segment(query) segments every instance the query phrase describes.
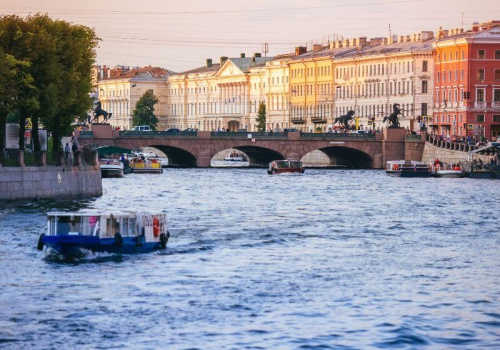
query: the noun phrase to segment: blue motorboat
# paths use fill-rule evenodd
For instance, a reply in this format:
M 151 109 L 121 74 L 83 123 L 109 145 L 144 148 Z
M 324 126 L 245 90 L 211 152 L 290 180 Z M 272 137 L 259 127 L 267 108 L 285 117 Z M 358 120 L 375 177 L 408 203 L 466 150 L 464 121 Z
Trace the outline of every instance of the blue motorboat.
M 47 223 L 46 232 L 40 235 L 37 247 L 38 250 L 43 250 L 45 246 L 50 248 L 63 255 L 72 254 L 78 254 L 86 250 L 94 252 L 105 252 L 123 254 L 150 252 L 166 248 L 170 234 L 167 230 L 167 220 L 165 214 L 156 214 L 129 212 L 116 212 L 92 210 L 84 210 L 76 212 L 51 212 L 47 214 Z

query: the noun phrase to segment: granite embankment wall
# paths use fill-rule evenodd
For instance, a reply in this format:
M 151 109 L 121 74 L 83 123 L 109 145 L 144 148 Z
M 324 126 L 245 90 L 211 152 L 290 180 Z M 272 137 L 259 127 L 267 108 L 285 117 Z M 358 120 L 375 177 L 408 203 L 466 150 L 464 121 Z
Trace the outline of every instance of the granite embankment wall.
M 436 158 L 446 163 L 457 163 L 461 161 L 468 161 L 468 152 L 462 151 L 443 148 L 432 144 L 433 143 L 426 142 L 425 144 L 424 151 L 422 157 L 422 161 L 428 163 L 433 163 Z M 489 163 L 492 157 L 485 155 L 474 154 L 474 158 L 480 158 L 485 163 Z
M 99 166 L 45 166 L 43 167 L 0 167 L 0 200 L 32 199 L 39 198 L 62 198 L 94 196 L 98 196 L 102 195 L 102 182 Z

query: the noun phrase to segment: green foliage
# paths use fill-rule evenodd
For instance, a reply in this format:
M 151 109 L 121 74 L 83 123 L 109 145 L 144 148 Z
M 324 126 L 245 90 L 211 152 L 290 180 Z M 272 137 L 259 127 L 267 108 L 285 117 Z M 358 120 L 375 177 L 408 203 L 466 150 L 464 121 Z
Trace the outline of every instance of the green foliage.
M 35 141 L 35 150 L 39 150 L 37 134 L 39 124 L 43 124 L 55 139 L 54 152 L 59 149 L 61 136 L 71 134 L 71 124 L 77 116 L 81 115 L 91 108 L 91 101 L 88 96 L 92 86 L 91 68 L 95 61 L 95 50 L 98 40 L 93 29 L 59 20 L 53 20 L 47 15 L 38 14 L 24 18 L 13 15 L 0 17 L 0 53 L 4 53 L 7 58 L 12 57 L 11 64 L 6 67 L 12 67 L 9 77 L 16 76 L 16 79 L 10 79 L 8 89 L 11 95 L 5 95 L 0 92 L 0 106 L 9 106 L 7 111 L 0 110 L 0 119 L 9 112 L 17 111 L 19 115 L 20 135 L 24 135 L 24 122 L 26 118 L 31 118 L 33 126 L 33 136 Z
M 158 98 L 153 94 L 152 90 L 147 90 L 141 97 L 138 101 L 135 108 L 133 112 L 133 125 L 147 125 L 151 126 L 151 129 L 155 131 L 158 123 L 158 119 L 154 113 L 154 105 L 159 102 Z
M 266 129 L 266 107 L 265 102 L 260 102 L 258 112 L 258 114 L 256 119 L 257 123 L 257 130 L 260 131 L 265 131 Z

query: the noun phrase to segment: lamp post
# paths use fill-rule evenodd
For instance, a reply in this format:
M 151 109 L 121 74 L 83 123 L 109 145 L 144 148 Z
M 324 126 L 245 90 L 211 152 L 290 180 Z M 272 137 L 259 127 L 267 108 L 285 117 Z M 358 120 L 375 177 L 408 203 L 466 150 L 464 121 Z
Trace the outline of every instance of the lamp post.
M 333 130 L 335 118 L 335 102 L 337 97 L 337 93 L 340 88 L 341 88 L 340 86 L 336 86 L 335 89 L 332 89 L 332 109 L 331 113 L 332 119 L 332 132 Z

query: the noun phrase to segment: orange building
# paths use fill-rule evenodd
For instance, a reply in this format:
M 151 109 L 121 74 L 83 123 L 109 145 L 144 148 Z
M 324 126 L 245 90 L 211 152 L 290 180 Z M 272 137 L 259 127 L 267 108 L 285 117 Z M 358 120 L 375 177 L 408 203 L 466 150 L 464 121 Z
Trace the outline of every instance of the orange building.
M 481 25 L 475 23 L 470 31 L 466 31 L 462 29 L 444 30 L 438 30 L 435 46 L 435 92 L 434 99 L 435 105 L 432 123 L 434 133 L 445 136 L 483 136 L 489 139 L 496 139 L 500 134 L 500 21 L 492 21 Z

